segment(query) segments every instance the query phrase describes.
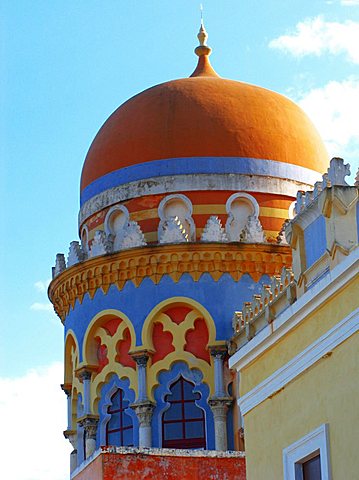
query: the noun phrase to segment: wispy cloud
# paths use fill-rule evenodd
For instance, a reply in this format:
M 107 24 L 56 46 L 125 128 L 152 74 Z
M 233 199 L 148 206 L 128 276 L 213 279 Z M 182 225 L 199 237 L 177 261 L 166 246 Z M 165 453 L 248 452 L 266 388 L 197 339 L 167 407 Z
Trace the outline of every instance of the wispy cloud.
M 69 443 L 63 437 L 61 432 L 66 429 L 66 398 L 59 386 L 63 378 L 63 365 L 58 362 L 48 366 L 31 370 L 23 376 L 14 378 L 0 378 L 0 391 L 3 392 L 0 399 L 0 416 L 2 424 L 2 431 L 7 433 L 0 436 L 0 450 L 2 454 L 2 478 L 10 478 L 14 480 L 66 480 L 69 476 L 69 454 L 72 449 Z
M 347 59 L 354 63 L 359 63 L 359 51 L 358 47 L 359 41 L 359 22 L 356 22 L 348 20 L 344 22 L 326 22 L 322 16 L 318 16 L 314 18 L 310 18 L 298 23 L 293 31 L 287 34 L 274 39 L 269 44 L 269 48 L 278 49 L 298 57 L 310 54 L 313 54 L 318 56 L 327 53 L 336 55 L 341 54 L 346 54 Z
M 34 302 L 30 307 L 31 310 L 37 311 L 41 311 L 52 312 L 53 310 L 52 304 L 48 303 Z
M 43 293 L 47 291 L 48 286 L 50 282 L 50 279 L 49 279 L 45 281 L 40 280 L 34 283 L 34 286 L 37 291 L 41 293 Z
M 359 6 L 359 0 L 341 0 L 341 5 L 346 6 Z
M 318 129 L 322 137 L 325 142 L 330 156 L 340 156 L 345 158 L 352 163 L 352 173 L 353 175 L 358 167 L 359 149 L 359 131 L 358 127 L 357 114 L 353 106 L 359 104 L 359 77 L 352 76 L 342 81 L 332 81 L 320 88 L 315 88 L 294 98 L 307 113 Z

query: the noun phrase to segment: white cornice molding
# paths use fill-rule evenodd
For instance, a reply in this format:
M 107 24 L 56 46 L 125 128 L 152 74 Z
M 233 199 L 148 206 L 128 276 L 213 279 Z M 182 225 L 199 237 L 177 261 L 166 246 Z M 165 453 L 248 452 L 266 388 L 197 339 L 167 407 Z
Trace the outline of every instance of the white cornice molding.
M 286 364 L 272 374 L 254 388 L 241 397 L 238 402 L 242 415 L 246 414 L 269 397 L 273 396 L 276 393 L 319 360 L 330 353 L 339 345 L 359 330 L 359 307 L 346 317 L 296 356 Z
M 292 330 L 313 312 L 326 302 L 329 298 L 337 292 L 347 283 L 357 275 L 359 264 L 359 248 L 356 248 L 351 254 L 325 276 L 325 277 L 306 292 L 294 303 L 283 312 L 270 324 L 257 333 L 254 338 L 237 351 L 229 360 L 229 367 L 239 371 L 248 365 L 279 341 L 282 337 Z

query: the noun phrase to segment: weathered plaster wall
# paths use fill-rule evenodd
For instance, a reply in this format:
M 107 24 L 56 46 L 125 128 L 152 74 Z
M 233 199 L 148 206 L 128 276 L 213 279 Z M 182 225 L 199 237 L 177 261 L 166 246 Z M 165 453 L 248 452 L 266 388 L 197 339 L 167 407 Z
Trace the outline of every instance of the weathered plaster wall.
M 273 397 L 264 401 L 245 416 L 246 451 L 251 453 L 247 456 L 247 480 L 279 480 L 283 478 L 283 466 L 282 453 L 283 449 L 324 423 L 329 423 L 330 455 L 333 479 L 357 479 L 359 468 L 359 460 L 357 446 L 358 440 L 359 410 L 356 406 L 359 395 L 359 365 L 357 359 L 359 348 L 359 334 L 355 334 L 335 349 L 331 356 L 322 359 Z
M 152 479 L 171 480 L 193 480 L 197 479 L 218 480 L 246 480 L 245 461 L 244 456 L 209 456 L 192 454 L 188 453 L 184 457 L 180 452 L 173 455 L 159 454 L 154 455 L 143 453 L 101 453 L 94 461 L 89 464 L 79 473 L 73 477 L 73 480 L 146 480 Z M 102 466 L 102 473 L 99 467 Z
M 262 381 L 284 365 L 305 348 L 317 339 L 356 308 L 357 304 L 357 294 L 359 287 L 359 278 L 357 277 L 348 284 L 344 290 L 336 292 L 322 307 L 309 316 L 296 328 L 284 337 L 262 356 L 241 371 L 241 381 L 240 386 L 242 395 L 249 391 Z

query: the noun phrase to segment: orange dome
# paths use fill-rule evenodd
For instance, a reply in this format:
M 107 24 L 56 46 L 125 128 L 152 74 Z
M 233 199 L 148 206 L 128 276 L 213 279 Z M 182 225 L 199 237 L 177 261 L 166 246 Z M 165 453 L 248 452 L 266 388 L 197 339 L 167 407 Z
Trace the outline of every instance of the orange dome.
M 199 58 L 199 64 L 192 77 L 167 82 L 148 89 L 127 101 L 112 114 L 99 131 L 90 148 L 82 171 L 81 190 L 100 177 L 116 170 L 133 165 L 155 160 L 183 157 L 244 157 L 273 160 L 304 167 L 323 173 L 328 165 L 328 156 L 322 141 L 314 126 L 304 112 L 294 103 L 282 95 L 260 87 L 218 77 L 209 65 L 207 55 Z

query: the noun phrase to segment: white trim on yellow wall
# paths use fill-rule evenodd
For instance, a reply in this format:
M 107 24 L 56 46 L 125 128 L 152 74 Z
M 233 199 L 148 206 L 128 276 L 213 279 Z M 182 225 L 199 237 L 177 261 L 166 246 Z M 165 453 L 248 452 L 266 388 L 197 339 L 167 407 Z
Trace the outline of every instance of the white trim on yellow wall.
M 285 335 L 296 327 L 330 298 L 358 274 L 359 266 L 359 248 L 356 248 L 350 255 L 334 268 L 320 281 L 309 290 L 303 294 L 300 298 L 275 319 L 272 323 L 256 334 L 254 338 L 237 351 L 229 360 L 229 364 L 230 368 L 240 371 L 280 340 Z
M 321 473 L 321 480 L 331 480 L 331 474 L 329 448 L 329 439 L 328 424 L 323 424 L 294 443 L 283 450 L 283 458 L 284 480 L 302 480 L 303 477 L 301 464 L 319 454 L 320 455 Z
M 330 353 L 339 345 L 359 330 L 359 308 L 357 308 L 323 335 L 288 362 L 247 393 L 237 400 L 240 408 L 242 415 L 246 414 L 265 400 L 283 388 L 315 363 Z

